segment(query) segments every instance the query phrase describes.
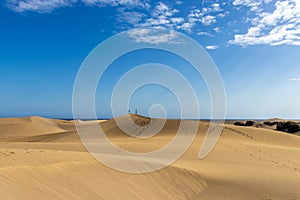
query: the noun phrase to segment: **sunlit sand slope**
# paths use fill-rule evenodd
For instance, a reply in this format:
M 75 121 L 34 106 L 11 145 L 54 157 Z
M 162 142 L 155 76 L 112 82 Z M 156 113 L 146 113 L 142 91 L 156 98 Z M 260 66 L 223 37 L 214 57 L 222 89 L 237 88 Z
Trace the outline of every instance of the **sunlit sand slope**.
M 106 166 L 93 158 L 85 149 L 79 138 L 73 121 L 57 120 L 38 117 L 30 117 L 28 118 L 0 119 L 0 191 L 1 199 L 214 199 L 253 199 L 262 200 L 279 199 L 296 200 L 300 199 L 300 137 L 268 129 L 251 127 L 238 127 L 226 123 L 219 141 L 211 153 L 205 159 L 199 160 L 198 154 L 209 124 L 204 121 L 200 121 L 196 138 L 190 147 L 179 160 L 164 169 L 144 174 L 130 174 L 117 171 Z M 111 141 L 122 148 L 134 152 L 150 152 L 162 147 L 172 140 L 180 124 L 180 120 L 167 120 L 163 129 L 153 137 L 146 139 L 132 137 L 122 131 L 117 125 L 115 119 L 98 122 Z M 132 130 L 132 136 L 141 136 L 147 133 L 147 129 L 151 128 L 151 123 L 161 123 L 160 119 L 151 119 L 140 116 L 131 115 L 133 121 L 142 127 Z M 117 121 L 124 126 L 132 126 L 125 121 L 126 116 L 120 116 Z M 116 157 L 121 163 L 127 158 Z M 81 122 L 89 129 L 89 122 Z M 103 149 L 109 144 L 101 143 Z

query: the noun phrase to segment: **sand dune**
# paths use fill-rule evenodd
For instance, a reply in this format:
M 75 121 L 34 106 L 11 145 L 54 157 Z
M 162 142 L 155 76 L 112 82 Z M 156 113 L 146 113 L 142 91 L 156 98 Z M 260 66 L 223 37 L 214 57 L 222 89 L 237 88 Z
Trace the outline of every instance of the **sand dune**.
M 37 117 L 28 118 L 0 119 L 0 189 L 1 199 L 215 199 L 288 199 L 292 200 L 300 199 L 300 137 L 268 129 L 251 127 L 240 127 L 226 124 L 220 139 L 213 151 L 203 160 L 198 159 L 198 153 L 208 127 L 208 122 L 200 121 L 197 135 L 193 143 L 180 159 L 171 165 L 161 170 L 144 174 L 130 174 L 117 171 L 106 166 L 96 160 L 86 151 L 77 134 L 73 121 L 56 120 Z M 180 120 L 167 120 L 162 131 L 150 138 L 135 138 L 124 133 L 117 125 L 115 119 L 98 122 L 108 137 L 117 145 L 129 151 L 136 152 L 147 152 L 155 150 L 170 142 L 175 135 L 180 123 Z M 151 119 L 140 116 L 132 115 L 132 120 L 141 127 L 132 126 L 132 135 L 142 137 L 153 124 L 162 122 L 158 119 Z M 117 120 L 130 128 L 123 115 Z M 84 126 L 89 127 L 88 122 Z M 104 148 L 106 144 L 101 144 Z
M 62 132 L 66 130 L 59 127 L 58 124 L 59 120 L 54 120 L 38 117 L 29 117 L 27 118 L 21 118 L 1 119 L 0 122 L 0 134 L 1 132 L 0 139 L 3 140 L 8 140 L 16 138 L 33 136 L 38 135 L 54 133 Z

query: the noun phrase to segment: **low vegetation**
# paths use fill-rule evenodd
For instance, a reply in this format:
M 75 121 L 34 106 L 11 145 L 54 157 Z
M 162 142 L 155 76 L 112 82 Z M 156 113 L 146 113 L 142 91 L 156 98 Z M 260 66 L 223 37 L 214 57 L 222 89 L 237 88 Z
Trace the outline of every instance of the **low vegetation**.
M 276 130 L 285 132 L 290 133 L 295 133 L 299 131 L 300 131 L 300 127 L 299 124 L 295 123 L 297 122 L 290 121 L 286 121 L 288 122 L 278 122 L 276 128 Z
M 264 122 L 264 124 L 269 126 L 273 126 L 278 124 L 278 122 L 271 122 L 268 121 Z
M 243 122 L 238 121 L 234 123 L 234 125 L 239 126 L 254 126 L 252 125 L 256 122 L 252 121 L 248 120 L 249 121 Z

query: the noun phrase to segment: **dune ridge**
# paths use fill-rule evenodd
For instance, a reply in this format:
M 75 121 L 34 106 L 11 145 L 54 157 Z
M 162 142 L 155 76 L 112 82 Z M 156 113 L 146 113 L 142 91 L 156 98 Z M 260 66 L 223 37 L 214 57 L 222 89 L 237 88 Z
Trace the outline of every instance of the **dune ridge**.
M 200 160 L 197 155 L 208 128 L 208 122 L 200 121 L 196 138 L 190 147 L 181 158 L 168 167 L 154 172 L 143 174 L 130 174 L 117 171 L 106 166 L 98 161 L 86 151 L 78 135 L 73 121 L 60 120 L 37 117 L 0 119 L 0 194 L 3 199 L 154 199 L 276 199 L 300 200 L 300 137 L 293 135 L 268 129 L 252 127 L 240 127 L 229 124 L 225 124 L 221 137 L 213 151 L 205 158 Z M 135 138 L 123 132 L 116 123 L 115 118 L 105 121 L 97 121 L 113 143 L 126 150 L 134 152 L 150 152 L 162 147 L 174 137 L 179 126 L 181 120 L 166 120 L 164 128 L 157 134 L 150 138 Z M 129 115 L 140 127 L 133 134 L 143 134 L 156 119 L 135 115 Z M 127 127 L 128 123 L 122 119 L 127 116 L 122 116 L 117 119 Z M 101 143 L 102 147 L 105 148 L 106 143 Z

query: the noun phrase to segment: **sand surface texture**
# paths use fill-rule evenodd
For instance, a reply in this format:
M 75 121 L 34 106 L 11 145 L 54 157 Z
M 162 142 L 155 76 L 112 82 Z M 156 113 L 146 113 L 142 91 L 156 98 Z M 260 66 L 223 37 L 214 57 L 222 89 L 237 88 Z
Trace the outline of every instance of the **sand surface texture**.
M 154 172 L 142 174 L 131 174 L 117 171 L 104 165 L 87 152 L 78 135 L 73 121 L 56 120 L 37 117 L 27 117 L 29 118 L 0 119 L 0 199 L 63 199 L 193 199 L 210 199 L 214 200 L 223 199 L 276 200 L 300 200 L 300 137 L 293 135 L 268 129 L 251 127 L 242 127 L 226 124 L 219 141 L 211 153 L 204 159 L 200 160 L 198 156 L 199 150 L 208 128 L 208 122 L 200 121 L 199 127 L 196 138 L 190 147 L 179 160 L 167 167 Z M 172 140 L 180 124 L 180 120 L 167 120 L 163 129 L 156 136 L 146 139 L 136 139 L 125 134 L 118 127 L 113 119 L 98 122 L 114 144 L 126 150 L 139 153 L 153 151 L 162 147 Z M 139 116 L 131 116 L 138 125 L 146 126 L 150 123 L 150 119 Z M 145 128 L 135 134 L 143 134 Z M 118 119 L 122 121 L 122 116 Z M 103 147 L 107 144 L 102 143 Z

